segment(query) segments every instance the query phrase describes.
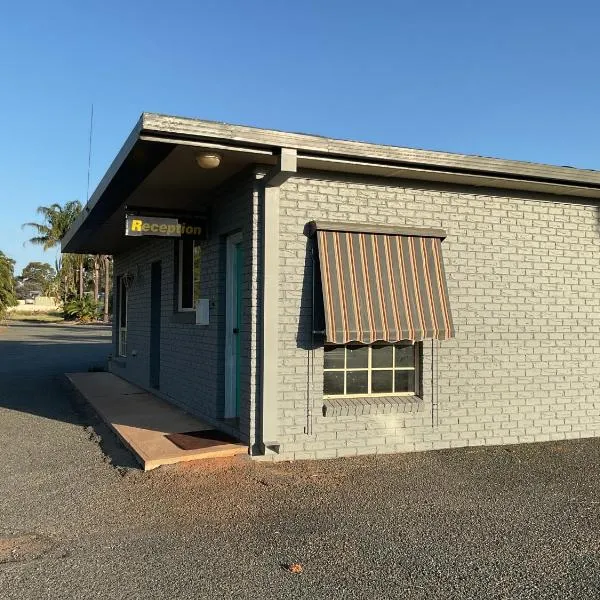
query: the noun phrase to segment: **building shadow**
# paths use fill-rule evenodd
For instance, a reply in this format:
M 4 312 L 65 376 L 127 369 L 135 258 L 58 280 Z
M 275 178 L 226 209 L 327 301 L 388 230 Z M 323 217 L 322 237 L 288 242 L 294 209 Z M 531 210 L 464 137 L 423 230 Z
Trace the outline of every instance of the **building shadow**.
M 33 415 L 41 418 L 73 424 L 84 429 L 90 438 L 98 444 L 110 463 L 119 468 L 138 467 L 135 459 L 121 444 L 112 432 L 89 405 L 80 399 L 66 379 L 64 372 L 84 372 L 105 369 L 111 348 L 110 336 L 91 329 L 86 332 L 70 330 L 70 326 L 56 327 L 43 327 L 12 323 L 7 326 L 0 326 L 0 409 Z M 34 426 L 26 432 L 29 437 L 39 435 Z M 13 442 L 18 445 L 18 438 Z
M 306 350 L 313 350 L 323 346 L 325 325 L 322 290 L 317 249 L 314 239 L 307 238 L 306 242 L 299 312 L 298 317 L 298 326 L 296 336 L 297 347 Z

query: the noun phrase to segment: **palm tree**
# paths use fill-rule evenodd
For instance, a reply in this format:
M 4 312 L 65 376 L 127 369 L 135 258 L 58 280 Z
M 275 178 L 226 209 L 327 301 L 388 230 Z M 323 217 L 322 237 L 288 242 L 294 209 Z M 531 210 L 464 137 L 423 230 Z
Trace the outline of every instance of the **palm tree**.
M 92 255 L 93 271 L 93 294 L 94 302 L 98 304 L 100 285 L 100 278 L 102 271 L 104 275 L 104 321 L 108 323 L 109 305 L 110 281 L 110 255 Z
M 28 241 L 36 245 L 41 245 L 45 251 L 57 246 L 82 210 L 81 203 L 77 200 L 67 202 L 63 207 L 57 203 L 47 206 L 41 206 L 37 208 L 36 212 L 44 217 L 42 223 L 29 222 L 24 224 L 23 227 L 31 227 L 38 233 Z
M 83 205 L 77 200 L 67 202 L 63 207 L 57 203 L 47 206 L 42 206 L 38 207 L 36 212 L 44 217 L 42 223 L 31 222 L 25 223 L 22 227 L 30 227 L 34 229 L 37 234 L 29 240 L 29 243 L 42 246 L 45 251 L 59 245 L 62 239 L 81 212 Z M 78 256 L 72 261 L 63 261 L 63 269 L 67 264 L 71 265 L 76 263 L 79 274 L 79 296 L 83 297 L 84 271 L 84 264 L 85 260 L 83 256 Z
M 101 266 L 103 259 L 103 255 L 92 255 L 93 273 L 93 298 L 95 303 L 98 303 L 99 296 L 100 278 L 100 274 Z
M 104 300 L 103 321 L 108 324 L 109 318 L 109 297 L 110 293 L 111 257 L 108 255 L 102 255 L 103 262 L 104 280 Z

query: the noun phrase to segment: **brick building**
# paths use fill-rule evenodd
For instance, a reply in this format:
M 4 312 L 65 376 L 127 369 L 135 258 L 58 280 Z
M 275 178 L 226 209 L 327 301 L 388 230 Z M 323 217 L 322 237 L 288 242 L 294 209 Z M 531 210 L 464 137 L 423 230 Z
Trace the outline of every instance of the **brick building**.
M 353 142 L 144 113 L 63 244 L 64 252 L 113 253 L 115 273 L 112 372 L 156 393 L 247 443 L 252 456 L 284 459 L 315 458 L 586 437 L 600 435 L 600 404 L 596 398 L 600 369 L 600 227 L 600 172 Z

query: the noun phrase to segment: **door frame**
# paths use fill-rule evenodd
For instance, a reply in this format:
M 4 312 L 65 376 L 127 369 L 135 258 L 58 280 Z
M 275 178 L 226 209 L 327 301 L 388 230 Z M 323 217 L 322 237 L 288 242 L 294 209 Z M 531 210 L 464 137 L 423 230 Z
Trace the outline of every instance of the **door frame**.
M 125 278 L 123 275 L 117 276 L 117 295 L 118 309 L 117 338 L 117 356 L 122 357 L 127 357 L 127 342 L 128 308 L 129 296 Z
M 243 241 L 242 232 L 237 232 L 226 237 L 226 276 L 225 295 L 226 299 L 225 322 L 225 380 L 224 419 L 239 417 L 240 408 L 239 404 L 240 392 L 240 346 L 241 304 L 242 284 L 240 274 L 241 266 L 238 262 L 243 251 L 240 247 Z

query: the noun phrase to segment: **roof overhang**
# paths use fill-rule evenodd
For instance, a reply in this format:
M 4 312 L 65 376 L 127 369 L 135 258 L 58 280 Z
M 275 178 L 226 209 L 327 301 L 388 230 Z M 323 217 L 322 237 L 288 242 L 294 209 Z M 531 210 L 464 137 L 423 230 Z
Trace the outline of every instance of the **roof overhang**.
M 113 253 L 123 250 L 134 241 L 124 239 L 124 205 L 155 205 L 167 209 L 202 209 L 202 196 L 249 165 L 274 165 L 283 148 L 296 150 L 298 169 L 306 169 L 504 189 L 600 200 L 600 172 L 596 171 L 442 152 L 436 152 L 276 131 L 216 122 L 144 113 L 136 125 L 77 220 L 61 242 L 64 252 Z M 224 155 L 226 168 L 204 173 L 195 166 L 193 156 L 200 149 L 215 150 Z

